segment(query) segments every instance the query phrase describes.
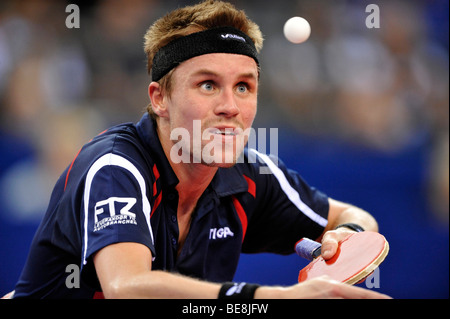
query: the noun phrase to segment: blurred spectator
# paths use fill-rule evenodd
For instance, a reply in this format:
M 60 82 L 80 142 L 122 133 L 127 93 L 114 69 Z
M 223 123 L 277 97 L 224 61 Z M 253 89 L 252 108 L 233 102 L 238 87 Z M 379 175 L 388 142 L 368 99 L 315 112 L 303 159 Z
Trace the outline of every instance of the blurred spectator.
M 83 21 L 82 31 L 85 49 L 93 76 L 89 98 L 97 101 L 105 115 L 112 122 L 137 121 L 149 102 L 147 90 L 150 78 L 146 71 L 146 57 L 143 50 L 143 36 L 146 30 L 159 14 L 159 0 L 117 0 L 113 1 L 105 0 L 100 0 L 91 12 L 87 21 Z
M 430 205 L 438 220 L 448 225 L 449 219 L 449 191 L 450 193 L 449 184 L 449 160 L 450 162 L 449 153 L 449 136 L 447 131 L 447 134 L 441 134 L 439 139 L 436 140 L 431 153 L 430 164 L 430 176 L 428 193 Z
M 63 22 L 65 18 L 64 3 L 59 1 L 35 0 L 23 0 L 19 1 L 7 1 L 0 22 L 0 34 L 6 35 L 2 50 L 10 57 L 6 77 L 2 84 L 3 91 L 0 91 L 1 115 L 1 124 L 10 131 L 23 136 L 32 136 L 37 133 L 34 128 L 37 123 L 37 114 L 51 110 L 57 112 L 66 105 L 71 105 L 82 101 L 86 96 L 89 79 L 89 73 L 79 39 L 67 32 Z
M 59 176 L 71 162 L 81 147 L 93 137 L 102 131 L 105 126 L 99 113 L 91 108 L 77 106 L 63 112 L 43 112 L 36 116 L 37 125 L 35 129 L 36 135 L 32 137 L 36 154 L 31 157 L 27 157 L 10 166 L 8 170 L 0 177 L 0 200 L 3 217 L 13 223 L 35 223 L 39 222 L 46 210 L 51 192 Z
M 420 14 L 424 8 L 422 2 L 388 1 L 380 3 L 381 29 L 368 29 L 365 25 L 365 2 L 335 1 L 299 1 L 295 14 L 308 18 L 312 27 L 312 35 L 308 41 L 299 45 L 292 45 L 285 40 L 280 32 L 266 41 L 264 61 L 268 70 L 271 93 L 278 101 L 278 107 L 286 113 L 286 119 L 303 134 L 339 136 L 347 141 L 383 151 L 401 150 L 421 139 L 435 129 L 435 112 L 445 113 L 445 97 L 448 93 L 448 52 L 426 38 L 426 22 Z M 434 55 L 429 48 L 434 48 Z

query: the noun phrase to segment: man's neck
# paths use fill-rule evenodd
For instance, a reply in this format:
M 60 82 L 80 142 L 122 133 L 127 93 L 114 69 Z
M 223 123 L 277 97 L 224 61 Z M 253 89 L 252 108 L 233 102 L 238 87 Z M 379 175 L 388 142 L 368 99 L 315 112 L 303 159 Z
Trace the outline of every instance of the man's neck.
M 179 182 L 176 188 L 179 194 L 179 201 L 182 203 L 192 201 L 189 199 L 195 199 L 195 203 L 211 182 L 218 169 L 217 167 L 212 167 L 199 163 L 192 163 L 192 161 L 187 163 L 183 162 L 175 163 L 170 156 L 170 151 L 174 144 L 170 139 L 170 133 L 164 131 L 165 128 L 161 129 L 158 125 L 157 131 L 165 154 L 173 170 L 179 181 Z
M 175 164 L 171 163 L 173 169 L 175 173 L 179 180 L 179 182 L 176 188 L 179 194 L 180 201 L 188 200 L 190 198 L 196 198 L 198 199 L 211 182 L 218 168 L 214 167 L 209 167 L 205 165 L 197 163 L 196 164 L 190 163 L 187 164 L 183 163 Z

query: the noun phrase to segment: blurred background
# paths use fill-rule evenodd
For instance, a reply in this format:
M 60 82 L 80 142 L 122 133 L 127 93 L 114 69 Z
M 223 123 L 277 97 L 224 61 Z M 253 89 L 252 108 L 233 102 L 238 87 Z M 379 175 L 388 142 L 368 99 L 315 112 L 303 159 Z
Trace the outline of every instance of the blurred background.
M 298 171 L 309 183 L 335 198 L 365 208 L 378 219 L 381 231 L 390 242 L 390 253 L 380 268 L 379 288 L 374 288 L 395 298 L 449 298 L 449 4 L 447 0 L 372 1 L 356 0 L 231 0 L 261 27 L 266 40 L 261 55 L 262 70 L 258 113 L 254 128 L 278 128 L 278 155 L 289 166 Z M 160 0 L 101 0 L 85 2 L 54 0 L 2 0 L 0 4 L 0 242 L 0 296 L 12 290 L 24 264 L 33 235 L 44 212 L 54 183 L 82 145 L 95 135 L 113 124 L 139 120 L 148 102 L 147 89 L 149 82 L 143 50 L 143 34 L 156 18 L 176 7 L 194 3 L 190 1 Z M 298 256 L 242 255 L 235 280 L 286 285 L 295 283 L 300 269 L 306 265 Z M 306 18 L 311 24 L 312 34 L 307 42 L 297 45 L 289 43 L 282 34 L 284 21 L 296 15 Z M 78 4 L 81 12 L 80 28 L 67 28 L 65 22 L 68 15 L 65 10 L 69 3 Z M 380 11 L 380 28 L 366 28 L 366 5 L 378 4 Z

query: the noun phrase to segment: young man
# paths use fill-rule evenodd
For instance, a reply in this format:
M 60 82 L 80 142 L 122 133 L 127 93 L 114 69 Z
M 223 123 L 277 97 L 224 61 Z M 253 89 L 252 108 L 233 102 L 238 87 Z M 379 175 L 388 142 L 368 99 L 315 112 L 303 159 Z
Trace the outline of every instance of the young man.
M 119 125 L 104 132 L 85 145 L 57 182 L 46 214 L 33 241 L 26 265 L 15 289 L 14 297 L 51 298 L 92 298 L 100 295 L 109 298 L 224 298 L 229 296 L 237 298 L 379 298 L 384 296 L 375 292 L 321 278 L 288 287 L 270 287 L 243 283 L 235 286 L 230 282 L 233 278 L 241 252 L 272 252 L 282 254 L 292 253 L 296 242 L 304 236 L 322 241 L 324 258 L 331 258 L 336 251 L 338 242 L 351 232 L 365 230 L 377 231 L 377 224 L 373 217 L 363 210 L 335 200 L 308 186 L 298 174 L 289 170 L 279 161 L 250 149 L 244 149 L 248 135 L 244 133 L 250 128 L 256 114 L 259 72 L 258 52 L 262 46 L 262 37 L 258 27 L 242 13 L 229 4 L 217 1 L 207 1 L 194 6 L 178 9 L 159 20 L 146 32 L 145 45 L 152 81 L 149 86 L 150 106 L 139 123 Z M 81 271 L 79 285 L 68 284 L 68 265 Z M 262 168 L 269 169 L 272 174 L 260 174 Z

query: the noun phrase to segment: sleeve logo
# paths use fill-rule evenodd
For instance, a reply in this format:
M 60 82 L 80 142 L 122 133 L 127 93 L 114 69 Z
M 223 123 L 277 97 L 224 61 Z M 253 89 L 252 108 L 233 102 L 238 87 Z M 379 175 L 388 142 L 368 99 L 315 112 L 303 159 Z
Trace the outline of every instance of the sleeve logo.
M 132 224 L 137 225 L 136 218 L 136 214 L 131 212 L 130 210 L 137 202 L 136 198 L 109 197 L 108 199 L 97 202 L 94 209 L 94 232 L 98 231 L 112 225 L 123 224 Z M 116 207 L 121 207 L 117 215 L 116 211 Z

